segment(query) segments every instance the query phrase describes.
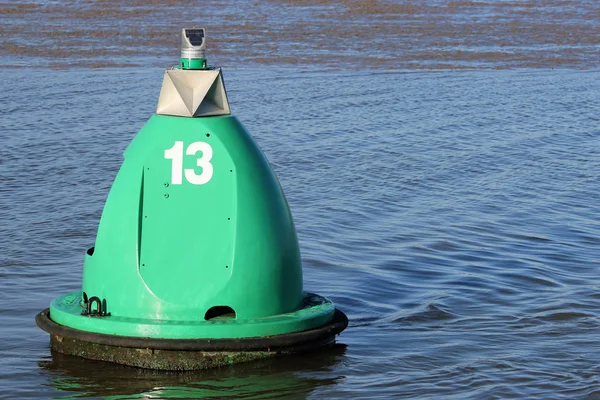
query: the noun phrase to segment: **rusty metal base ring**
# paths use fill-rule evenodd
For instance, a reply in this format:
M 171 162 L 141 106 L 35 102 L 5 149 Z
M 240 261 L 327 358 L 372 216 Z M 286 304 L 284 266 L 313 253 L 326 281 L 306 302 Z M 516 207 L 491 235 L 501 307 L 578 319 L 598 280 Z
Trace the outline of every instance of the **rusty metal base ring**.
M 333 321 L 319 328 L 306 331 L 266 337 L 239 339 L 163 339 L 128 337 L 102 334 L 78 330 L 57 324 L 50 319 L 48 308 L 36 315 L 36 322 L 39 327 L 50 334 L 51 347 L 60 353 L 144 368 L 167 370 L 195 370 L 211 368 L 287 354 L 302 352 L 330 346 L 335 343 L 335 336 L 347 327 L 348 319 L 344 313 L 336 309 Z

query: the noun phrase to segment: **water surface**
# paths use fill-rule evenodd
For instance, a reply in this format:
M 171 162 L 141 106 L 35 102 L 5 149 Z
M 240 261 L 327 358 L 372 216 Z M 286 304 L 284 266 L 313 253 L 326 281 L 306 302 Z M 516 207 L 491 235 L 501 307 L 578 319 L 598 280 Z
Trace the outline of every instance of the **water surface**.
M 1 53 L 7 68 L 1 69 L 0 200 L 0 397 L 7 398 L 393 398 L 600 398 L 600 219 L 600 72 L 592 62 L 599 53 L 582 51 L 580 61 L 551 71 L 544 62 L 529 68 L 506 59 L 495 65 L 482 55 L 460 72 L 439 67 L 430 71 L 359 61 L 340 64 L 341 53 L 321 42 L 338 63 L 315 60 L 314 65 L 288 65 L 287 59 L 299 59 L 288 32 L 274 43 L 284 60 L 277 62 L 276 57 L 246 61 L 241 40 L 215 50 L 212 61 L 223 65 L 232 110 L 247 127 L 270 160 L 291 205 L 301 245 L 306 289 L 329 297 L 350 317 L 350 325 L 332 350 L 200 372 L 174 373 L 147 371 L 50 353 L 48 336 L 34 325 L 33 317 L 57 295 L 80 289 L 83 252 L 94 243 L 96 228 L 108 190 L 121 163 L 123 150 L 155 109 L 164 67 L 178 60 L 176 50 L 157 55 L 162 45 L 149 46 L 146 59 L 120 58 L 127 46 L 120 41 L 91 58 L 101 69 L 82 68 L 76 51 L 65 56 L 31 53 L 32 69 L 15 53 Z M 331 15 L 332 2 L 258 3 L 256 13 L 265 8 L 300 25 L 304 14 L 313 17 L 318 9 L 341 25 L 346 14 Z M 499 20 L 512 18 L 515 2 L 477 2 L 472 8 L 455 1 L 460 11 L 451 18 L 471 19 L 474 13 L 498 9 Z M 97 26 L 113 31 L 134 29 L 126 7 L 122 18 L 97 16 Z M 13 27 L 30 20 L 40 8 L 63 7 L 64 2 L 37 2 L 28 5 L 34 14 L 3 14 Z M 580 1 L 583 11 L 563 17 L 579 23 L 597 11 L 596 3 Z M 103 4 L 109 14 L 117 2 L 69 3 L 82 12 Z M 543 46 L 533 41 L 518 48 L 532 61 Z M 155 12 L 150 7 L 140 20 L 156 27 Z M 544 9 L 536 2 L 523 3 L 520 9 L 540 12 Z M 210 7 L 210 16 L 243 13 Z M 23 40 L 17 31 L 2 35 L 5 42 Z M 58 9 L 55 20 L 57 36 L 65 18 Z M 278 20 L 266 23 L 261 35 L 270 35 Z M 167 17 L 183 10 L 174 4 L 164 12 Z M 430 15 L 439 4 L 433 1 L 413 3 L 429 6 Z M 358 9 L 358 3 L 343 3 L 339 10 Z M 573 2 L 555 2 L 555 6 L 570 10 Z M 583 41 L 581 47 L 597 51 L 597 45 Z M 587 21 L 590 32 L 597 28 L 597 19 Z M 381 36 L 386 42 L 393 48 L 392 36 Z M 547 13 L 563 15 L 552 6 Z M 259 35 L 255 46 L 266 46 Z M 450 60 L 459 70 L 461 59 Z
M 227 67 L 253 63 L 263 64 L 316 65 L 322 68 L 349 69 L 415 69 L 596 68 L 600 63 L 600 3 L 595 0 L 401 0 L 318 0 L 252 1 L 229 0 L 199 3 L 191 0 L 164 0 L 144 1 L 100 0 L 92 1 L 70 0 L 26 0 L 0 3 L 0 62 L 13 67 L 42 65 L 57 68 L 77 66 L 163 66 L 175 63 L 172 57 L 179 43 L 179 33 L 182 27 L 206 26 L 209 52 Z

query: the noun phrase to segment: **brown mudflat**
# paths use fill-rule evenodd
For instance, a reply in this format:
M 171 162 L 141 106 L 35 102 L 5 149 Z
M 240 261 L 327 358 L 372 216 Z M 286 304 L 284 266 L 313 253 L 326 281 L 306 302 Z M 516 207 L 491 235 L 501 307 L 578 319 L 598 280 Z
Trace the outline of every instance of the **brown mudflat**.
M 207 28 L 210 61 L 223 66 L 247 63 L 272 64 L 316 64 L 324 67 L 344 69 L 429 69 L 596 68 L 600 63 L 600 2 L 593 0 L 572 0 L 444 1 L 434 0 L 390 1 L 318 0 L 197 2 L 168 0 L 134 1 L 103 0 L 87 2 L 72 0 L 57 2 L 5 2 L 0 6 L 1 32 L 0 60 L 4 66 L 22 66 L 61 67 L 80 66 L 103 67 L 149 65 L 162 67 L 176 61 L 179 32 L 182 27 L 203 26 Z

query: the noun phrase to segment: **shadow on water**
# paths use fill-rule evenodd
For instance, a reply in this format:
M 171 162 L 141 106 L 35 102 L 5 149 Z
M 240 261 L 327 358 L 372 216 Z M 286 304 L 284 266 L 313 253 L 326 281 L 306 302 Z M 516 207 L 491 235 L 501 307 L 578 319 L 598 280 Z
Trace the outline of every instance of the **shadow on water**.
M 344 358 L 347 346 L 339 344 L 332 348 L 322 350 L 318 353 L 311 353 L 278 358 L 208 370 L 179 372 L 150 370 L 91 360 L 65 355 L 52 351 L 51 358 L 38 361 L 41 374 L 47 376 L 50 384 L 57 392 L 55 398 L 69 398 L 98 397 L 114 399 L 153 398 L 243 398 L 247 399 L 264 398 L 288 398 L 301 399 L 306 398 L 317 388 L 335 384 L 345 377 L 323 372 L 333 371 Z

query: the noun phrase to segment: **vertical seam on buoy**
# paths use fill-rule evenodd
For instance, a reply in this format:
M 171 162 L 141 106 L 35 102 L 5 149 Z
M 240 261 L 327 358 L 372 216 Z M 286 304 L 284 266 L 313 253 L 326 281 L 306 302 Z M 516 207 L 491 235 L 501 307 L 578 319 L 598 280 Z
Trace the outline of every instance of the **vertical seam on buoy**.
M 144 189 L 145 173 L 143 165 L 142 168 L 142 172 L 140 190 L 139 196 L 138 219 L 138 230 L 137 245 L 138 271 L 140 268 L 141 264 L 141 260 L 142 248 L 141 250 L 142 242 L 142 232 L 144 209 L 143 211 L 144 203 Z

